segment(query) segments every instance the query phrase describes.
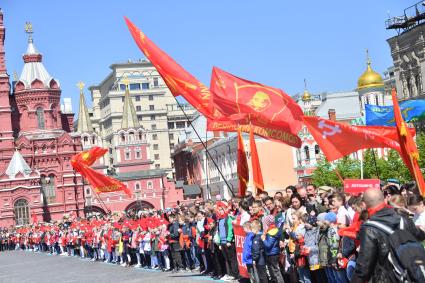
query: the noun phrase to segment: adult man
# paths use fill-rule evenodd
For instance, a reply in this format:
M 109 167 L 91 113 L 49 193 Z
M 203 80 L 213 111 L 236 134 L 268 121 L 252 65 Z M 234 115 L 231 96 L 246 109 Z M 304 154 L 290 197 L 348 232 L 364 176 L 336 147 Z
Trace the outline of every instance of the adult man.
M 274 199 L 271 197 L 266 197 L 264 201 L 264 205 L 270 215 L 276 216 L 279 211 L 276 208 L 274 203 Z
M 322 205 L 321 200 L 317 193 L 317 189 L 315 185 L 313 184 L 308 184 L 306 188 L 307 194 L 307 200 L 306 205 L 305 203 L 308 212 L 314 211 L 318 214 L 325 212 L 327 208 Z
M 393 268 L 388 259 L 389 245 L 388 235 L 374 226 L 367 225 L 363 225 L 360 231 L 360 251 L 356 262 L 356 266 L 351 283 L 366 282 L 372 279 L 372 282 L 389 283 L 398 282 L 393 273 Z M 387 207 L 383 192 L 378 189 L 368 189 L 364 195 L 364 201 L 369 214 L 370 220 L 378 222 L 387 226 L 394 230 L 398 229 L 400 224 L 400 217 L 393 208 Z M 403 218 L 405 225 L 405 229 L 411 233 L 419 242 L 425 239 L 425 233 L 415 227 L 414 223 L 409 219 Z

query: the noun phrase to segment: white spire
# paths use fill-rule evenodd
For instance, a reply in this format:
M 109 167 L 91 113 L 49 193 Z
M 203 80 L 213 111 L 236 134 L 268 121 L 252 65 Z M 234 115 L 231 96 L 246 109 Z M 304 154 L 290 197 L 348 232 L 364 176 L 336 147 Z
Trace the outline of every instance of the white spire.
M 11 160 L 5 173 L 9 176 L 10 179 L 14 179 L 16 175 L 20 172 L 27 178 L 32 171 L 18 150 L 16 150 Z

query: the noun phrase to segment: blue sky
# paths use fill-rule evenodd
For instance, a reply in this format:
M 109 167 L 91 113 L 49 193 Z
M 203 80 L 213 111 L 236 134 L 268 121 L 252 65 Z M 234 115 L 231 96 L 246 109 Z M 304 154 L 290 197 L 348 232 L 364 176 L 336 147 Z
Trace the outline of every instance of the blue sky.
M 98 84 L 110 71 L 110 64 L 144 57 L 129 34 L 122 16 L 127 16 L 158 45 L 198 79 L 209 85 L 211 70 L 214 65 L 241 77 L 283 89 L 290 95 L 303 91 L 305 77 L 311 92 L 353 90 L 356 86 L 358 78 L 365 69 L 365 48 L 369 49 L 373 68 L 380 73 L 393 64 L 387 39 L 397 34 L 394 30 L 386 30 L 384 23 L 389 14 L 393 16 L 402 15 L 403 9 L 418 1 L 381 0 L 333 1 L 239 0 L 159 0 L 153 1 L 131 0 L 112 1 L 92 0 L 55 1 L 5 0 L 0 6 L 4 12 L 6 31 L 6 62 L 10 76 L 15 71 L 20 75 L 23 65 L 22 55 L 27 48 L 27 37 L 24 31 L 25 21 L 32 21 L 34 31 L 34 43 L 43 56 L 45 66 L 51 75 L 61 81 L 62 97 L 72 97 L 74 112 L 78 112 L 78 90 L 75 84 L 82 79 L 88 86 Z

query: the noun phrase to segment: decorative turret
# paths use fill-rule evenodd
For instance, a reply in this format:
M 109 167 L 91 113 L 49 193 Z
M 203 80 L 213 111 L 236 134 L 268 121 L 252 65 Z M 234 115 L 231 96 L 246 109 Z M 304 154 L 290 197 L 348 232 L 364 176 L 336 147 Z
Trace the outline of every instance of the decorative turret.
M 25 63 L 21 74 L 14 87 L 14 96 L 19 113 L 19 117 L 20 133 L 25 132 L 29 132 L 51 130 L 63 130 L 62 117 L 60 110 L 60 99 L 61 91 L 58 82 L 50 76 L 42 63 L 42 56 L 35 47 L 33 41 L 33 31 L 31 22 L 27 22 L 25 26 L 25 31 L 28 35 L 28 45 L 27 50 L 23 57 Z
M 80 91 L 79 110 L 78 119 L 78 123 L 77 132 L 84 133 L 88 133 L 93 132 L 93 128 L 91 122 L 89 114 L 84 95 L 83 90 L 84 86 L 85 86 L 83 82 L 80 82 L 76 85 L 79 87 Z
M 121 128 L 124 129 L 133 128 L 135 129 L 140 128 L 140 124 L 138 120 L 134 106 L 129 92 L 129 81 L 127 77 L 124 77 L 122 81 L 125 85 L 125 96 L 124 101 L 123 114 Z
M 25 26 L 25 30 L 28 35 L 28 45 L 26 53 L 22 56 L 25 64 L 23 70 L 18 81 L 23 83 L 26 89 L 35 86 L 34 83 L 37 81 L 36 88 L 59 88 L 58 82 L 53 79 L 47 71 L 42 63 L 42 54 L 40 54 L 34 45 L 32 35 L 33 33 L 32 24 L 28 21 Z

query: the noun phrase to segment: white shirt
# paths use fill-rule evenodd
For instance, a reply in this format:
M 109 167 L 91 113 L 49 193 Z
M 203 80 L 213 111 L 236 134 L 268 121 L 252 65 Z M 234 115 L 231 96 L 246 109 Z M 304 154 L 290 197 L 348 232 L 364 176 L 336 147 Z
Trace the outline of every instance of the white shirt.
M 350 225 L 351 221 L 351 218 L 347 209 L 343 206 L 342 206 L 338 209 L 337 216 L 337 222 L 338 224 L 342 224 L 347 226 Z
M 425 226 L 425 211 L 419 214 L 420 215 L 415 214 L 413 220 L 416 226 Z

